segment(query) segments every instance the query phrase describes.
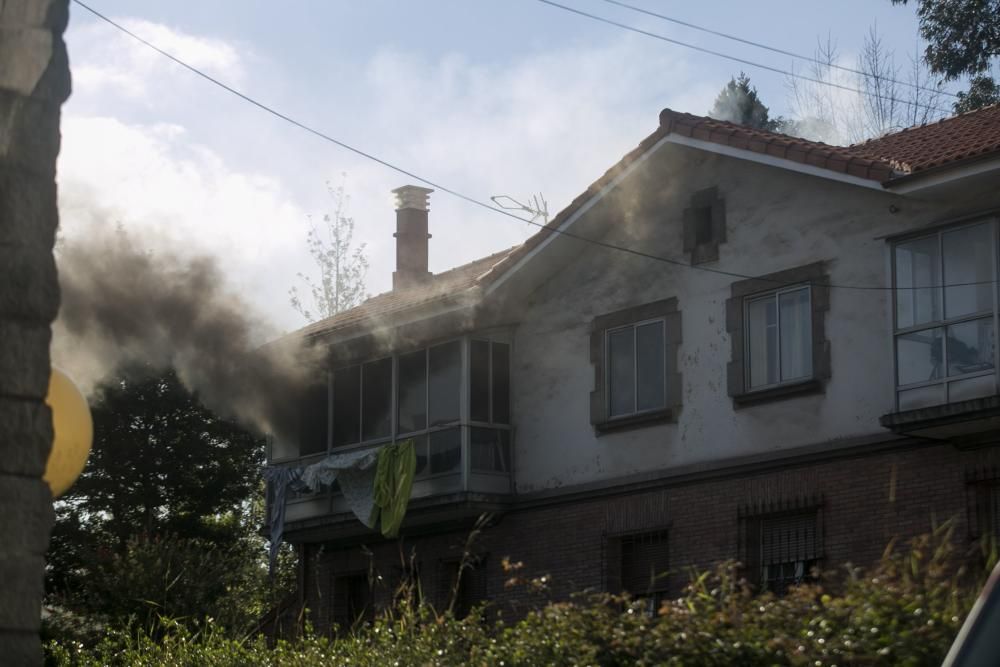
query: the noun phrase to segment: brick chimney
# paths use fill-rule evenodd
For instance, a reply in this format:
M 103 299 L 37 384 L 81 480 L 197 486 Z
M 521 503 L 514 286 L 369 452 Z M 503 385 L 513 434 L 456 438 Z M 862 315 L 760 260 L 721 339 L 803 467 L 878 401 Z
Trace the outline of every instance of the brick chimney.
M 393 290 L 400 289 L 419 284 L 429 278 L 431 274 L 428 270 L 428 241 L 431 236 L 428 232 L 428 196 L 434 190 L 413 185 L 407 185 L 391 190 L 396 197 L 396 231 L 394 235 L 396 239 L 396 270 L 393 274 Z

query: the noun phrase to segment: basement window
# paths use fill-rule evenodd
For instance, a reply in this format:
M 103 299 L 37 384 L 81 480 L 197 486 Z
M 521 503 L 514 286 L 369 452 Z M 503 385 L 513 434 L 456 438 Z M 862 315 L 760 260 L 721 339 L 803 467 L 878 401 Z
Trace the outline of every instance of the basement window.
M 669 556 L 667 534 L 665 530 L 631 535 L 619 538 L 621 578 L 622 589 L 643 602 L 645 611 L 648 616 L 653 617 L 668 595 L 667 578 L 669 567 Z
M 797 585 L 811 580 L 822 556 L 822 543 L 818 509 L 751 516 L 743 518 L 743 558 L 748 580 L 764 591 L 769 591 L 777 595 L 784 595 L 790 586 Z

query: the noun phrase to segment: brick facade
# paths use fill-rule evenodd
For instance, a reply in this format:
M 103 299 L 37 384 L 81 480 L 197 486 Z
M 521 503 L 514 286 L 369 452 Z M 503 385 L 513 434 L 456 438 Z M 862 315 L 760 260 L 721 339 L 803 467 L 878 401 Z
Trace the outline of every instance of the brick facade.
M 769 509 L 818 502 L 821 509 L 821 568 L 834 570 L 849 562 L 863 566 L 876 561 L 892 538 L 907 539 L 929 531 L 934 521 L 954 520 L 959 546 L 969 545 L 974 528 L 968 524 L 973 490 L 969 481 L 994 478 L 1000 459 L 1000 448 L 961 450 L 947 444 L 910 444 L 906 447 L 781 465 L 748 474 L 722 472 L 703 478 L 653 486 L 639 491 L 609 490 L 588 499 L 525 499 L 518 508 L 499 516 L 480 536 L 473 549 L 485 566 L 485 596 L 507 615 L 517 616 L 546 599 L 521 587 L 506 589 L 502 558 L 524 562 L 523 577 L 551 575 L 548 598 L 564 599 L 577 590 L 614 590 L 619 579 L 617 556 L 613 551 L 617 536 L 667 530 L 671 572 L 666 583 L 669 594 L 681 592 L 691 568 L 706 569 L 740 554 L 740 516 L 748 508 Z M 404 562 L 417 564 L 423 595 L 441 609 L 447 604 L 441 579 L 450 570 L 440 565 L 460 557 L 469 529 L 405 537 L 397 542 L 374 540 L 363 545 L 306 544 L 307 564 L 303 571 L 303 600 L 317 629 L 330 627 L 333 576 L 371 572 L 376 583 L 372 598 L 378 607 L 390 602 Z

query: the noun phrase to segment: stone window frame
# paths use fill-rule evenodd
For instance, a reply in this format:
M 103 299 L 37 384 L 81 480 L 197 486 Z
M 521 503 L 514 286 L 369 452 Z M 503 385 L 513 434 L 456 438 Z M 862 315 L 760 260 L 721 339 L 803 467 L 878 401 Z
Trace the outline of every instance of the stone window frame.
M 683 246 L 684 252 L 689 253 L 691 264 L 699 264 L 719 260 L 719 246 L 726 241 L 726 225 L 725 200 L 718 196 L 718 187 L 710 187 L 696 192 L 692 195 L 689 208 L 683 210 Z M 709 208 L 710 230 L 710 239 L 706 242 L 699 243 L 697 238 L 698 228 L 698 212 Z
M 830 288 L 826 261 L 818 261 L 806 265 L 736 282 L 731 285 L 731 297 L 726 302 L 726 329 L 731 341 L 731 359 L 727 366 L 727 388 L 735 408 L 797 396 L 824 392 L 826 382 L 831 377 L 830 346 L 826 336 L 826 316 L 830 306 Z M 802 380 L 798 380 L 754 390 L 748 389 L 747 378 L 745 302 L 782 289 L 809 284 L 810 294 L 812 341 L 812 377 Z
M 681 402 L 681 376 L 678 364 L 678 351 L 681 341 L 681 317 L 676 296 L 632 307 L 595 317 L 591 325 L 590 344 L 590 356 L 595 372 L 594 389 L 590 395 L 590 413 L 591 423 L 598 435 L 610 432 L 675 421 Z M 665 368 L 665 406 L 661 409 L 615 418 L 609 417 L 606 367 L 607 332 L 620 327 L 657 319 L 664 320 Z

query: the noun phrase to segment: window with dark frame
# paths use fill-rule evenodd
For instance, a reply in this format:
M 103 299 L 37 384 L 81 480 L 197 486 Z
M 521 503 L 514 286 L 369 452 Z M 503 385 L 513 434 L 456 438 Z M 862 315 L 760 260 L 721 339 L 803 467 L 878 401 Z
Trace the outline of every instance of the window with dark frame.
M 997 394 L 996 330 L 997 223 L 993 220 L 941 229 L 931 234 L 899 241 L 893 247 L 894 338 L 897 409 L 904 411 Z
M 327 441 L 335 448 L 413 439 L 417 452 L 417 477 L 461 474 L 463 438 L 469 437 L 470 470 L 477 473 L 509 475 L 511 471 L 510 376 L 510 344 L 488 336 L 456 339 L 407 353 L 334 369 L 327 386 L 317 387 L 303 393 L 299 429 L 301 456 L 327 452 Z M 462 421 L 463 381 L 468 387 L 469 419 Z M 468 351 L 468 367 L 462 359 Z
M 438 578 L 438 585 L 437 600 L 440 609 L 446 609 L 454 597 L 454 604 L 452 610 L 456 618 L 461 619 L 466 617 L 475 606 L 487 600 L 487 573 L 484 559 L 480 557 L 471 560 L 462 567 L 460 560 L 446 560 L 441 562 Z
M 748 297 L 744 301 L 745 314 L 744 319 L 746 350 L 745 358 L 746 366 L 746 390 L 751 391 L 812 378 L 813 337 L 812 322 L 811 289 L 809 285 L 798 285 Z
M 970 498 L 968 523 L 970 536 L 974 539 L 989 538 L 995 541 L 1000 540 L 1000 479 L 994 476 L 983 479 L 970 480 L 969 487 L 971 494 Z
M 621 589 L 635 598 L 643 601 L 647 615 L 654 616 L 667 597 L 668 587 L 669 555 L 667 530 L 662 530 L 622 536 L 616 539 L 619 548 Z
M 611 419 L 636 415 L 646 412 L 665 409 L 666 405 L 666 364 L 664 320 L 659 319 L 628 325 L 606 331 L 607 404 L 607 413 Z
M 742 558 L 748 580 L 761 589 L 783 596 L 790 586 L 810 581 L 822 557 L 822 540 L 818 509 L 812 509 L 751 516 L 742 518 Z
M 355 573 L 353 574 L 341 575 L 333 577 L 333 589 L 331 597 L 331 621 L 338 626 L 341 632 L 347 632 L 359 622 L 370 621 L 374 616 L 373 602 L 367 573 Z

